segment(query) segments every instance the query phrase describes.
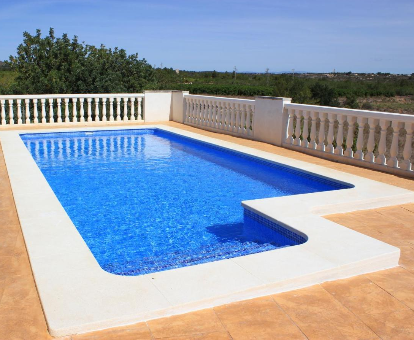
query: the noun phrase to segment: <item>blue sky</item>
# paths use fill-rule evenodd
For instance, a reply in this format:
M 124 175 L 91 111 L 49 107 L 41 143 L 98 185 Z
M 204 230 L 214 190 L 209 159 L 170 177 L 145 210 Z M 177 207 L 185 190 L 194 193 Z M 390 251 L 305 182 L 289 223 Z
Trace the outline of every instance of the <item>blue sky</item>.
M 34 35 L 36 28 L 40 28 L 44 35 L 48 33 L 49 27 L 53 27 L 57 37 L 66 32 L 71 37 L 75 35 L 88 44 L 124 48 L 129 53 L 137 52 L 152 65 L 170 67 L 175 69 L 231 71 L 236 66 L 239 72 L 244 71 L 264 72 L 267 67 L 272 72 L 295 70 L 302 71 L 329 72 L 335 69 L 340 72 L 373 72 L 414 73 L 414 0 L 272 0 L 191 0 L 120 0 L 116 1 L 74 0 L 37 0 L 11 1 L 3 0 L 0 6 L 0 60 L 8 59 L 9 55 L 15 55 L 18 44 L 22 42 L 24 30 Z

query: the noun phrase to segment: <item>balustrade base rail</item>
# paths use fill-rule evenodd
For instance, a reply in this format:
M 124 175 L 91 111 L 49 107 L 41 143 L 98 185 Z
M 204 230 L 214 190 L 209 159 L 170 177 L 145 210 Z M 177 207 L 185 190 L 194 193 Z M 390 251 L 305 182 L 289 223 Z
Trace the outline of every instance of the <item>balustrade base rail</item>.
M 286 143 L 283 143 L 283 147 L 292 150 L 311 155 L 320 158 L 325 159 L 339 163 L 358 166 L 361 167 L 380 171 L 411 178 L 414 178 L 414 173 L 411 171 L 403 170 L 399 168 L 391 167 L 386 165 L 369 162 L 366 161 L 335 154 L 336 153 L 329 153 L 315 149 L 304 149 L 303 147 Z

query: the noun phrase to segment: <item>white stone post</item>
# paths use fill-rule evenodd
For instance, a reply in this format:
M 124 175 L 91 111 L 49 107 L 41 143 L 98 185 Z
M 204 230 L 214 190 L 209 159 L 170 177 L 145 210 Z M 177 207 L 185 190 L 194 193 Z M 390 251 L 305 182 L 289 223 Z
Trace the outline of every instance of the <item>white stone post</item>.
M 150 90 L 152 91 L 145 91 L 144 108 L 144 112 L 145 122 L 149 122 L 168 121 L 173 120 L 173 103 L 172 99 L 173 95 L 171 90 L 165 91 L 164 90 L 156 91 Z M 176 118 L 183 122 L 182 114 L 176 113 Z M 182 107 L 183 103 L 182 102 L 177 104 Z M 176 101 L 180 101 L 178 97 Z
M 255 98 L 255 112 L 253 117 L 254 137 L 256 140 L 280 146 L 285 142 L 288 119 L 288 115 L 284 111 L 284 105 L 291 102 L 291 98 L 271 97 L 259 96 Z
M 190 91 L 171 91 L 172 101 L 172 117 L 171 115 L 172 120 L 179 123 L 184 123 L 185 121 L 185 117 L 189 115 L 188 114 L 187 109 L 189 109 L 189 105 L 186 105 L 184 98 L 184 95 L 188 95 Z

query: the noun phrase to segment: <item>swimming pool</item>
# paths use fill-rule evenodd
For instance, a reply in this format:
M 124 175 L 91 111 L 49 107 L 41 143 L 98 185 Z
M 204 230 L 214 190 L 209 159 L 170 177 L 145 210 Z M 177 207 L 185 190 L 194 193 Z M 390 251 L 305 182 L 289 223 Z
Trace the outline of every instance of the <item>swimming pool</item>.
M 103 131 L 149 129 L 158 129 L 252 158 L 273 164 L 282 164 L 285 169 L 308 173 L 321 178 L 332 178 L 343 183 L 350 183 L 353 187 L 346 190 L 335 190 L 241 201 L 245 211 L 270 228 L 281 226 L 289 232 L 307 236 L 307 241 L 301 245 L 293 246 L 168 270 L 133 276 L 115 275 L 102 269 L 48 182 L 21 138 L 28 130 L 0 131 L 0 140 L 18 214 L 34 277 L 50 332 L 55 337 L 130 324 L 216 306 L 228 303 L 300 288 L 324 282 L 398 266 L 399 249 L 330 221 L 320 216 L 350 211 L 407 203 L 414 201 L 414 194 L 407 190 L 328 168 L 248 147 L 163 124 L 141 126 L 110 126 L 96 127 L 74 126 L 63 129 L 38 129 L 34 132 L 43 138 L 49 132 L 93 132 L 85 136 L 92 136 Z M 74 143 L 74 154 L 81 153 L 82 140 Z M 67 151 L 54 149 L 55 158 Z M 100 145 L 104 148 L 111 147 L 109 143 Z
M 21 134 L 22 139 L 61 203 L 101 267 L 110 273 L 129 276 L 139 275 L 262 252 L 300 244 L 306 241 L 306 236 L 288 230 L 266 220 L 250 211 L 244 212 L 240 201 L 344 189 L 353 186 L 259 159 L 158 129 L 129 130 L 33 134 Z

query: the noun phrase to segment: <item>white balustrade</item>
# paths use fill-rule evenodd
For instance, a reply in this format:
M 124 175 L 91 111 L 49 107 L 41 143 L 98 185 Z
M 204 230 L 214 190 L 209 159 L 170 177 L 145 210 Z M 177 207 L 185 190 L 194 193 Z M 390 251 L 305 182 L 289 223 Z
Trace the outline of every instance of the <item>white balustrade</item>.
M 254 132 L 253 117 L 255 110 L 255 100 L 238 99 L 193 95 L 184 95 L 184 123 L 190 125 L 197 126 L 209 130 L 219 130 L 229 134 L 236 135 L 253 136 Z
M 413 172 L 412 162 L 414 158 L 413 149 L 414 116 L 390 113 L 317 106 L 311 105 L 287 103 L 284 107 L 284 113 L 286 117 L 285 136 L 283 146 L 322 156 L 340 161 L 341 157 L 347 163 L 356 164 L 360 162 L 374 168 L 382 165 L 386 169 L 395 169 Z M 299 124 L 302 117 L 304 117 L 303 124 Z M 317 129 L 317 120 L 321 121 Z
M 109 104 L 110 112 L 109 122 L 121 120 L 121 112 L 123 111 L 122 121 L 142 121 L 142 107 L 144 94 L 82 94 L 78 95 L 70 94 L 59 94 L 57 95 L 0 95 L 0 126 L 14 125 L 45 124 L 52 124 L 56 123 L 61 124 L 81 122 L 107 122 L 107 107 Z M 116 114 L 114 117 L 114 101 L 116 106 Z M 121 101 L 123 102 L 123 106 L 121 110 Z M 138 117 L 135 117 L 136 112 Z

